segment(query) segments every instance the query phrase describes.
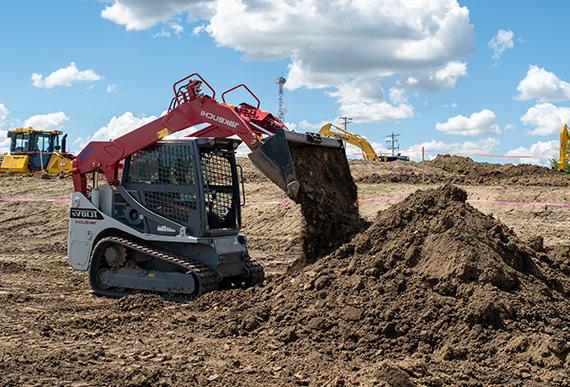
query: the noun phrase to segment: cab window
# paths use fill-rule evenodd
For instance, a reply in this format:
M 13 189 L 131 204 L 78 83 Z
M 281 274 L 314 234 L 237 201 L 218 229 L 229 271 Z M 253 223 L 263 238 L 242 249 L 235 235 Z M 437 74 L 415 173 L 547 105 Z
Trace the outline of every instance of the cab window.
M 23 133 L 17 133 L 15 139 L 15 145 L 14 150 L 17 151 L 28 151 L 29 149 L 29 140 L 30 138 L 29 134 Z
M 35 134 L 33 142 L 32 140 L 33 146 L 33 150 L 35 151 L 46 152 L 51 152 L 52 146 L 52 138 L 51 134 Z

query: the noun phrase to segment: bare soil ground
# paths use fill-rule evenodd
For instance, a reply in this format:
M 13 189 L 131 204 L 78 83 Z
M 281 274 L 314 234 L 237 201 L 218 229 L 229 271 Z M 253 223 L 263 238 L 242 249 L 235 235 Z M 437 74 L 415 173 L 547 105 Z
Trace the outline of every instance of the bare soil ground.
M 351 162 L 351 169 L 358 188 L 360 214 L 373 224 L 348 244 L 293 276 L 284 274 L 289 264 L 303 256 L 301 231 L 304 223 L 300 208 L 244 161 L 248 204 L 243 209 L 243 220 L 252 255 L 262 262 L 270 276 L 262 288 L 213 292 L 192 303 L 170 303 L 151 295 L 137 294 L 120 300 L 95 297 L 90 292 L 84 273 L 74 272 L 66 262 L 68 204 L 64 201 L 71 191 L 70 179 L 44 179 L 34 176 L 0 176 L 0 381 L 2 385 L 308 385 L 537 385 L 568 385 L 570 374 L 570 300 L 568 295 L 570 272 L 570 210 L 569 176 L 531 167 L 474 166 L 478 174 L 460 166 L 465 160 L 440 159 L 441 164 Z M 459 184 L 467 193 L 467 203 L 461 189 L 446 187 L 414 195 L 414 191 L 440 187 L 447 182 Z M 61 201 L 5 201 L 12 197 Z

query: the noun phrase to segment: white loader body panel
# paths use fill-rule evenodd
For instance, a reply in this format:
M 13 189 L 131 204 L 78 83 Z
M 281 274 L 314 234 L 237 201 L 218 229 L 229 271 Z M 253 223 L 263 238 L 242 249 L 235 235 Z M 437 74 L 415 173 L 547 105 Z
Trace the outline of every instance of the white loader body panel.
M 112 229 L 117 230 L 149 242 L 158 241 L 165 243 L 191 244 L 198 248 L 202 245 L 204 249 L 199 249 L 201 255 L 209 255 L 215 260 L 219 259 L 219 254 L 247 253 L 246 246 L 238 241 L 238 235 L 220 236 L 213 238 L 198 238 L 186 235 L 184 226 L 180 228 L 178 235 L 172 236 L 141 233 L 115 219 L 95 206 L 89 199 L 79 192 L 72 193 L 71 203 L 68 242 L 68 261 L 75 270 L 88 271 L 91 253 L 98 236 L 102 232 Z M 105 191 L 111 189 L 108 185 L 98 189 Z M 100 208 L 110 207 L 103 204 L 106 200 L 101 202 Z

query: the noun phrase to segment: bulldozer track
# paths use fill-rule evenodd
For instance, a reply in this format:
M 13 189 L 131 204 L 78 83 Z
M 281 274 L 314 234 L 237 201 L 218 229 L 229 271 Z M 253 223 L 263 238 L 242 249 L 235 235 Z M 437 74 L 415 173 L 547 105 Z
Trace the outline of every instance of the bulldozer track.
M 93 250 L 91 260 L 92 261 L 100 259 L 105 247 L 110 244 L 116 244 L 128 249 L 136 251 L 149 257 L 171 263 L 182 267 L 195 277 L 198 287 L 197 291 L 191 294 L 173 294 L 171 298 L 177 298 L 193 299 L 207 292 L 218 289 L 220 282 L 219 274 L 215 271 L 202 263 L 187 257 L 175 254 L 124 238 L 118 237 L 106 237 L 99 241 Z M 91 284 L 97 294 L 108 296 L 120 297 L 129 293 L 124 291 L 117 291 L 102 289 Z

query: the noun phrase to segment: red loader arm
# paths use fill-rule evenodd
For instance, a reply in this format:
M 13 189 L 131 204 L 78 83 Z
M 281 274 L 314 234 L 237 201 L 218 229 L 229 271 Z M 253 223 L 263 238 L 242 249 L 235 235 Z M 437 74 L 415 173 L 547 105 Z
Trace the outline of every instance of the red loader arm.
M 91 141 L 74 159 L 72 176 L 75 191 L 87 195 L 87 183 L 86 174 L 97 171 L 103 172 L 109 184 L 118 185 L 118 169 L 121 161 L 132 154 L 153 144 L 168 135 L 202 123 L 210 124 L 205 128 L 197 131 L 190 136 L 195 137 L 228 137 L 236 134 L 251 150 L 255 150 L 264 134 L 272 134 L 287 127 L 278 119 L 271 114 L 259 109 L 259 100 L 245 85 L 241 84 L 222 93 L 222 102 L 215 101 L 215 91 L 199 74 L 194 73 L 176 82 L 173 86 L 174 94 L 167 114 L 122 136 L 110 141 Z M 244 103 L 236 107 L 226 103 L 224 98 L 226 94 L 240 87 L 245 88 L 257 101 L 257 107 Z M 212 94 L 207 96 L 201 92 L 201 87 L 204 83 L 209 88 Z

